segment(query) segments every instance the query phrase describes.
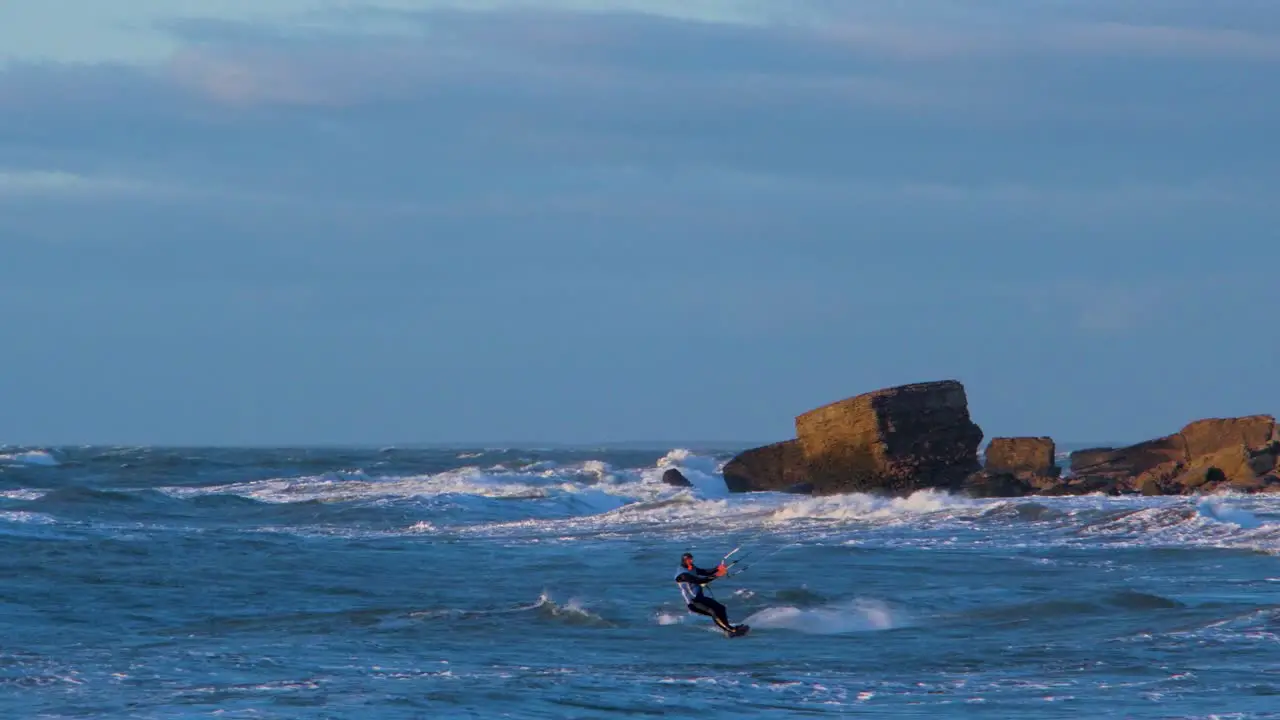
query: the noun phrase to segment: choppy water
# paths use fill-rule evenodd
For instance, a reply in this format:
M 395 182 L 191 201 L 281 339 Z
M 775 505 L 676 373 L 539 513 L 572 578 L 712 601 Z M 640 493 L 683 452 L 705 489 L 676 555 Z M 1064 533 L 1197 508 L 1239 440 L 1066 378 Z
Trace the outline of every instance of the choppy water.
M 900 500 L 773 495 L 728 496 L 716 471 L 728 454 L 505 450 L 335 451 L 89 448 L 38 450 L 8 447 L 0 458 L 0 717 L 599 718 L 631 716 L 772 717 L 977 717 L 1278 718 L 1280 710 L 1280 498 L 1050 498 L 976 501 L 925 492 Z M 751 624 L 751 636 L 729 640 L 684 610 L 672 579 L 680 553 L 688 549 L 706 566 L 740 543 L 758 559 L 742 575 L 712 585 L 733 620 Z M 674 464 L 697 485 L 691 490 L 663 486 L 660 472 Z

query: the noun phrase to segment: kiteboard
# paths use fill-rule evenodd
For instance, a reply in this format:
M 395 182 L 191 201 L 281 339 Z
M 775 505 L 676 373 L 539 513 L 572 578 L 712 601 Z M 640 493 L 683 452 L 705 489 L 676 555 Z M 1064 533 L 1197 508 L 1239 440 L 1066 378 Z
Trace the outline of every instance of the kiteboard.
M 750 630 L 750 626 L 743 624 L 737 625 L 733 632 L 727 632 L 726 635 L 727 638 L 741 637 L 747 635 Z

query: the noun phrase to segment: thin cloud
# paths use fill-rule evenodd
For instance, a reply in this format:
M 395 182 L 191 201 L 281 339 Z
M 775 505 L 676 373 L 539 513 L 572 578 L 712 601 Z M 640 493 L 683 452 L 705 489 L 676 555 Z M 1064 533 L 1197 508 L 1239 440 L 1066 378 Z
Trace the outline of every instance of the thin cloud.
M 748 28 L 807 35 L 810 45 L 833 39 L 866 53 L 893 59 L 937 60 L 1032 53 L 1104 54 L 1127 53 L 1174 57 L 1216 57 L 1275 61 L 1280 15 L 1275 3 L 1262 0 L 1218 0 L 1211 5 L 1180 1 L 1115 0 L 1062 3 L 1008 2 L 958 3 L 953 0 L 922 0 L 898 4 L 794 0 L 784 3 L 765 0 L 367 0 L 339 5 L 321 0 L 274 0 L 270 3 L 214 3 L 196 13 L 167 0 L 132 0 L 126 3 L 108 3 L 83 17 L 68 17 L 53 5 L 24 4 L 21 9 L 0 10 L 0 46 L 7 48 L 0 65 L 36 61 L 145 64 L 159 62 L 191 39 L 173 28 L 189 22 L 232 24 L 296 38 L 316 34 L 409 37 L 452 16 L 469 15 L 479 24 L 501 25 L 513 18 L 521 18 L 519 44 L 567 19 L 574 28 L 612 17 L 630 17 L 724 28 Z M 503 48 L 492 45 L 476 47 L 487 53 Z
M 1118 279 L 1105 268 L 1098 268 L 1095 278 L 1070 277 L 1063 279 L 1045 277 L 1032 285 L 996 282 L 987 288 L 1006 303 L 1013 302 L 1025 307 L 1041 317 L 1052 316 L 1068 330 L 1088 336 L 1121 335 L 1150 329 L 1176 317 L 1179 310 L 1175 305 L 1179 298 L 1170 284 L 1177 281 L 1161 282 L 1135 273 L 1125 280 Z
M 0 197 L 89 197 L 167 195 L 175 192 L 172 187 L 133 178 L 104 175 L 89 175 L 58 170 L 12 170 L 0 169 Z
M 1008 23 L 959 21 L 953 25 L 862 9 L 836 11 L 803 2 L 787 22 L 736 23 L 640 12 L 509 9 L 404 11 L 375 6 L 346 12 L 350 17 L 394 15 L 402 27 L 400 32 L 337 31 L 329 24 L 292 32 L 280 25 L 191 19 L 160 23 L 179 48 L 153 69 L 171 87 L 225 107 L 337 107 L 428 97 L 435 92 L 469 88 L 477 95 L 503 90 L 533 96 L 569 92 L 613 99 L 628 95 L 675 101 L 676 91 L 745 106 L 825 97 L 855 104 L 1019 116 L 1083 111 L 1081 107 L 1049 108 L 1052 97 L 1029 97 L 1046 83 L 1018 77 L 1035 73 L 1035 62 L 1068 62 L 1067 57 L 1120 57 L 1219 58 L 1260 63 L 1280 59 L 1280 36 L 1231 29 L 1143 25 L 1109 22 L 1057 22 L 1051 17 L 1015 14 Z M 131 91 L 106 67 L 85 66 L 74 73 L 78 85 L 64 73 L 38 66 L 0 72 L 0 108 L 44 98 L 75 98 Z M 1002 58 L 1023 55 L 1030 67 L 969 71 L 954 61 Z M 1153 90 L 1139 86 L 1123 110 L 1157 118 L 1165 109 L 1145 110 L 1142 97 Z M 19 87 L 21 80 L 42 74 L 50 76 Z M 146 81 L 151 73 L 139 70 L 132 77 Z
M 1066 52 L 1085 54 L 1118 54 L 1138 56 L 1181 58 L 1212 58 L 1271 62 L 1280 60 L 1280 35 L 1249 32 L 1241 30 L 1194 27 L 1125 24 L 1112 22 L 1087 24 L 1056 29 L 1046 37 L 1043 46 Z
M 925 22 L 890 24 L 844 19 L 822 26 L 725 24 L 640 14 L 519 10 L 480 12 L 398 12 L 420 32 L 385 35 L 323 31 L 311 35 L 283 34 L 261 27 L 198 20 L 168 25 L 184 43 L 160 68 L 173 85 L 208 101 L 232 107 L 335 107 L 426 98 L 438 93 L 468 90 L 475 96 L 504 92 L 560 101 L 566 95 L 592 95 L 596 102 L 643 102 L 647 97 L 674 106 L 687 96 L 700 104 L 723 102 L 727 110 L 814 100 L 949 113 L 999 120 L 1071 114 L 1084 120 L 1099 104 L 1066 102 L 1043 76 L 1077 59 L 1116 61 L 1136 57 L 1185 61 L 1211 59 L 1266 65 L 1280 58 L 1280 36 L 1227 29 L 1141 25 L 1107 22 L 942 27 Z M 1143 124 L 1169 114 L 1169 90 L 1158 84 L 1132 86 L 1124 98 L 1107 99 L 1104 116 Z M 983 61 L 1014 58 L 1018 62 L 994 72 Z M 1231 82 L 1251 77 L 1247 70 Z
M 814 30 L 815 37 L 844 46 L 850 51 L 902 61 L 923 62 L 1057 56 L 1088 58 L 1136 57 L 1175 59 L 1211 58 L 1240 61 L 1273 62 L 1280 60 L 1280 34 L 1258 33 L 1243 30 L 1132 24 L 1115 22 L 1033 24 L 1017 23 L 1004 27 L 933 26 L 928 24 L 875 24 L 855 21 L 835 24 Z
M 301 38 L 228 23 L 188 22 L 171 24 L 172 30 L 188 42 L 161 67 L 164 74 L 179 86 L 218 102 L 234 105 L 345 105 L 419 97 L 436 89 L 466 86 L 481 95 L 496 87 L 533 96 L 565 91 L 618 95 L 656 95 L 672 89 L 717 95 L 736 93 L 742 98 L 769 93 L 835 92 L 854 101 L 923 105 L 936 93 L 910 90 L 898 82 L 858 71 L 851 58 L 830 57 L 811 48 L 812 36 L 760 28 L 636 15 L 523 11 L 504 13 L 448 12 L 403 14 L 422 26 L 420 35 L 319 34 Z
M 811 206 L 810 197 L 832 204 L 916 204 L 1135 213 L 1173 205 L 1256 205 L 1274 200 L 1275 168 L 1265 150 L 1232 156 L 1206 140 L 1206 131 L 1246 144 L 1267 134 L 1280 106 L 1254 86 L 1270 77 L 1270 67 L 1196 62 L 1194 74 L 1105 58 L 1083 69 L 1063 47 L 1115 46 L 1129 35 L 1080 36 L 1014 63 L 966 62 L 964 53 L 1009 52 L 1042 44 L 1044 39 L 1005 31 L 1006 45 L 974 42 L 976 21 L 947 28 L 899 13 L 845 13 L 831 31 L 797 14 L 788 23 L 691 21 L 649 13 L 524 10 L 401 12 L 397 33 L 302 28 L 191 20 L 164 25 L 181 48 L 158 67 L 29 64 L 0 71 L 0 130 L 12 163 L 126 177 L 175 177 L 229 201 L 253 195 L 281 205 L 317 203 L 428 213 L 497 206 L 519 213 L 582 207 L 624 216 L 640 206 L 685 206 L 688 197 L 716 197 L 724 177 L 769 178 L 776 196 L 735 179 L 727 207 L 745 198 L 788 197 L 795 206 Z M 839 38 L 838 30 L 862 21 L 901 32 Z M 917 50 L 952 62 L 885 61 Z M 859 42 L 882 44 L 871 55 L 854 47 Z
M 1135 282 L 1131 285 L 1090 286 L 1078 288 L 1074 300 L 1077 310 L 1076 322 L 1078 329 L 1086 332 L 1103 334 L 1118 333 L 1136 330 L 1153 322 L 1157 319 L 1160 310 L 1167 300 L 1166 292 L 1162 288 Z

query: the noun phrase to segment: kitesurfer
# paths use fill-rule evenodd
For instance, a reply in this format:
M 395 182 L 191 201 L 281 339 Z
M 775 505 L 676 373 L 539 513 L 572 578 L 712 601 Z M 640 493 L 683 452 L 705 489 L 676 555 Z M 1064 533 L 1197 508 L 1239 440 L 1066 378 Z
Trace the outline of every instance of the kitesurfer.
M 704 586 L 727 573 L 727 567 L 723 561 L 713 570 L 701 569 L 693 564 L 693 554 L 685 552 L 681 557 L 681 568 L 675 578 L 689 610 L 695 613 L 712 617 L 718 626 L 727 633 L 734 634 L 738 632 L 740 626 L 735 626 L 728 622 L 726 607 L 704 592 Z

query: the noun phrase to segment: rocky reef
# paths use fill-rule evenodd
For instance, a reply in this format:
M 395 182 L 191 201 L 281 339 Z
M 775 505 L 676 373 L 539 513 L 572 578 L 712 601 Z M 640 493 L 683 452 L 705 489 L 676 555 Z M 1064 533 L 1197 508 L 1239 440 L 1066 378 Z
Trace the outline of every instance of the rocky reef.
M 903 495 L 928 487 L 982 497 L 1103 493 L 1159 495 L 1204 493 L 1227 489 L 1243 492 L 1280 492 L 1280 432 L 1272 415 L 1196 420 L 1174 434 L 1121 448 L 1094 448 L 1071 453 L 1069 474 L 1056 464 L 1056 447 L 1052 437 L 993 437 L 980 462 L 978 452 L 984 433 L 970 417 L 964 385 L 954 379 L 897 386 L 865 393 L 813 409 L 794 418 L 797 437 L 739 453 L 722 468 L 726 487 L 733 492 L 776 491 L 821 495 L 857 492 Z
M 1189 424 L 1176 433 L 1122 448 L 1100 448 L 1076 451 L 1070 457 L 1073 478 L 1066 482 L 1047 489 L 1054 494 L 1071 494 L 1085 492 L 1104 492 L 1110 494 L 1176 495 L 1229 490 L 1244 492 L 1280 492 L 1280 476 L 1277 472 L 1277 457 L 1280 453 L 1280 439 L 1274 417 L 1269 414 L 1242 417 L 1201 419 Z

